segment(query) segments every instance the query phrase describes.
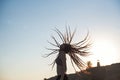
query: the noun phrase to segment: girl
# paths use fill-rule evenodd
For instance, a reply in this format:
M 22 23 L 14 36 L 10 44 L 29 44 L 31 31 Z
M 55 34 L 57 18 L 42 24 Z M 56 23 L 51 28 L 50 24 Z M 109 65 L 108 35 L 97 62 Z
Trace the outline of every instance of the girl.
M 66 64 L 66 55 L 67 53 L 70 57 L 70 58 L 73 68 L 74 67 L 75 71 L 77 70 L 75 69 L 74 64 L 81 70 L 87 65 L 84 63 L 84 61 L 78 56 L 87 56 L 89 52 L 88 51 L 90 44 L 88 42 L 88 33 L 87 35 L 83 40 L 76 43 L 72 43 L 72 41 L 74 36 L 75 30 L 72 34 L 70 28 L 68 30 L 66 27 L 66 32 L 67 33 L 63 34 L 57 29 L 55 30 L 60 38 L 62 42 L 62 43 L 57 42 L 57 41 L 53 35 L 52 38 L 55 42 L 55 44 L 54 44 L 50 42 L 49 43 L 54 46 L 58 48 L 56 49 L 48 49 L 53 51 L 49 54 L 48 55 L 48 56 L 52 54 L 58 53 L 58 55 L 53 64 L 53 67 L 56 62 L 57 68 L 57 79 L 55 80 L 68 80 L 68 78 L 66 74 L 67 69 Z

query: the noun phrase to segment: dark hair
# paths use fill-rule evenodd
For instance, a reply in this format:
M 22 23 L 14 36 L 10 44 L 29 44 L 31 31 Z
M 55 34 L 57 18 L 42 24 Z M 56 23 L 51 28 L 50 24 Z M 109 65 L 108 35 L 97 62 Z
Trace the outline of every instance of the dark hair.
M 65 53 L 69 53 L 70 52 L 72 48 L 70 44 L 63 44 L 61 45 L 60 46 L 60 51 L 64 51 Z

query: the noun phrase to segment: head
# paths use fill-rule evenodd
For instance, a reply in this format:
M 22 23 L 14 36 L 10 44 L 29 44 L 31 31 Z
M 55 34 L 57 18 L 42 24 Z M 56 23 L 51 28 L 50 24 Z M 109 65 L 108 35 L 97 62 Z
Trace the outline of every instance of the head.
M 69 53 L 72 49 L 71 45 L 69 44 L 62 43 L 64 44 L 60 45 L 60 51 L 64 51 L 65 53 Z

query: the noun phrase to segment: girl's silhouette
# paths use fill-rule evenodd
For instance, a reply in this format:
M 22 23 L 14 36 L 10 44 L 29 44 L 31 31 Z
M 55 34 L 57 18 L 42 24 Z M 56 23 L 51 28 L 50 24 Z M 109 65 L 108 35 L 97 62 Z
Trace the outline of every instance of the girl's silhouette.
M 70 29 L 66 28 L 66 32 L 64 36 L 57 28 L 55 30 L 58 35 L 60 38 L 62 42 L 63 43 L 58 42 L 54 36 L 52 36 L 52 38 L 55 42 L 55 44 L 54 44 L 50 42 L 49 43 L 54 46 L 58 48 L 54 49 L 48 49 L 53 51 L 51 53 L 46 56 L 48 56 L 52 54 L 58 53 L 58 55 L 56 59 L 54 60 L 53 67 L 56 62 L 57 68 L 57 79 L 55 80 L 68 80 L 68 78 L 66 74 L 67 69 L 66 64 L 66 55 L 67 53 L 70 57 L 73 68 L 74 67 L 75 71 L 77 70 L 75 69 L 74 64 L 81 70 L 87 65 L 84 63 L 84 61 L 78 56 L 87 56 L 89 52 L 88 51 L 90 45 L 88 41 L 88 33 L 87 35 L 83 40 L 76 43 L 72 43 L 73 38 L 75 33 L 75 30 L 72 34 L 70 28 L 68 28 Z

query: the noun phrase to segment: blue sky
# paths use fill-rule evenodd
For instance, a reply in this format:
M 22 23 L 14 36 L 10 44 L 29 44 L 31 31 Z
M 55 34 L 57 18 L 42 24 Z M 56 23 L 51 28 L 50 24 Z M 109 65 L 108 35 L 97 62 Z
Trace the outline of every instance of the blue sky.
M 48 64 L 52 62 L 54 58 L 54 57 L 47 58 L 43 58 L 42 55 L 50 52 L 44 48 L 50 46 L 49 44 L 48 46 L 47 40 L 48 40 L 52 41 L 50 37 L 50 36 L 55 34 L 53 30 L 56 27 L 62 31 L 63 32 L 65 28 L 66 25 L 71 25 L 69 26 L 73 29 L 77 27 L 77 32 L 80 32 L 80 35 L 86 33 L 87 29 L 89 29 L 91 34 L 91 38 L 97 40 L 95 41 L 104 40 L 112 41 L 114 45 L 118 48 L 118 52 L 120 53 L 119 47 L 120 48 L 119 42 L 120 40 L 119 33 L 120 35 L 120 1 L 118 0 L 0 0 L 0 79 L 3 80 L 41 80 L 46 77 L 50 77 L 51 76 L 56 75 L 55 70 L 55 69 L 51 70 L 51 68 Z M 120 58 L 118 57 L 117 58 L 116 62 L 120 62 Z M 117 56 L 120 54 L 116 53 Z

